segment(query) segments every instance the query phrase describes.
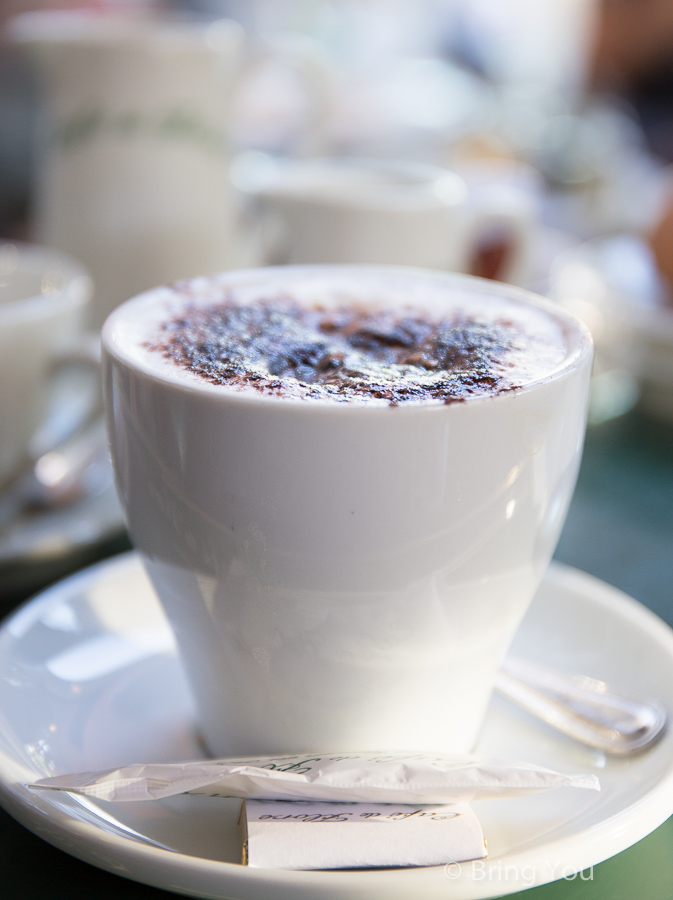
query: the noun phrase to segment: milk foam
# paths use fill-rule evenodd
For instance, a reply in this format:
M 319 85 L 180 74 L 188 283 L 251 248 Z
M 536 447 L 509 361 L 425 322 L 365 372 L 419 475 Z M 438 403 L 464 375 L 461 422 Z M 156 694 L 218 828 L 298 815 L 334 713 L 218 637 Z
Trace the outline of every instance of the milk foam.
M 225 299 L 241 304 L 256 302 L 263 298 L 286 297 L 303 306 L 333 308 L 355 305 L 378 309 L 411 310 L 434 320 L 455 317 L 512 325 L 518 336 L 516 351 L 504 359 L 509 376 L 516 387 L 523 387 L 553 376 L 572 364 L 581 344 L 580 327 L 562 312 L 530 294 L 527 302 L 521 300 L 521 293 L 500 285 L 461 277 L 448 279 L 440 273 L 416 270 L 345 267 L 285 267 L 219 275 L 211 278 L 201 278 L 148 292 L 120 307 L 108 320 L 106 331 L 108 341 L 137 364 L 163 378 L 208 390 L 230 391 L 260 398 L 265 396 L 250 386 L 212 384 L 153 349 L 162 335 L 163 325 L 190 309 L 208 307 Z M 298 396 L 290 384 L 279 399 L 292 399 Z

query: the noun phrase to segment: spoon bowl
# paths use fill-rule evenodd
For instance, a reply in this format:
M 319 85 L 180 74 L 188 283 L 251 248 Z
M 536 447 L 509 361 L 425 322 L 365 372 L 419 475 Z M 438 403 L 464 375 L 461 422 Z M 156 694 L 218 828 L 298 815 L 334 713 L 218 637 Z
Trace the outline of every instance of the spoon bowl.
M 646 749 L 663 735 L 668 715 L 658 700 L 637 698 L 621 694 L 603 681 L 580 675 L 572 675 L 515 657 L 506 657 L 496 678 L 495 687 L 497 691 L 559 731 L 590 747 L 594 747 L 610 754 L 626 755 Z

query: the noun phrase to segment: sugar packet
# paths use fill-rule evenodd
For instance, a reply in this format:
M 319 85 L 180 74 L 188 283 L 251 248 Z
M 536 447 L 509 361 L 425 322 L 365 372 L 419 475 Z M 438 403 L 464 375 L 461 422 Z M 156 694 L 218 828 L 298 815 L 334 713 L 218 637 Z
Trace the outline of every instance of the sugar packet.
M 239 821 L 242 844 L 242 864 L 257 868 L 292 869 L 319 869 L 433 866 L 486 858 L 486 845 L 480 823 L 469 805 L 420 806 L 391 804 L 366 804 L 305 801 L 248 800 L 243 801 Z
M 107 801 L 153 800 L 184 793 L 233 798 L 411 804 L 439 804 L 462 803 L 474 800 L 517 796 L 564 787 L 601 790 L 596 775 L 567 775 L 529 763 L 451 754 L 352 752 L 231 758 L 168 764 L 147 764 L 40 779 L 29 787 L 39 789 L 63 790 Z

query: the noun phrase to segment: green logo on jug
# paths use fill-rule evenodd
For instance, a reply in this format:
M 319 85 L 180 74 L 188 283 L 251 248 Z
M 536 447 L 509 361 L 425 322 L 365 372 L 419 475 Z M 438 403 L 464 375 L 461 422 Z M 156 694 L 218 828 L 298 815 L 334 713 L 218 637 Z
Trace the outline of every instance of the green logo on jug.
M 129 110 L 112 113 L 97 109 L 90 109 L 76 113 L 57 125 L 55 130 L 54 141 L 57 148 L 65 152 L 69 152 L 103 138 L 110 140 L 154 140 L 173 143 L 190 143 L 209 153 L 223 154 L 225 144 L 223 132 L 205 122 L 197 112 L 180 106 L 155 116 L 151 114 Z

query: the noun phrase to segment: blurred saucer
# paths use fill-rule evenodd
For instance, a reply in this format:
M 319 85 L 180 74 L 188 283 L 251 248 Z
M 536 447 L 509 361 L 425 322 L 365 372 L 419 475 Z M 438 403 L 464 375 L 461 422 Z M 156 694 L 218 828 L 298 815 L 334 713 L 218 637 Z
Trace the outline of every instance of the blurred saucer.
M 23 599 L 53 581 L 106 555 L 128 549 L 124 518 L 114 487 L 111 467 L 106 459 L 98 468 L 94 486 L 79 499 L 66 505 L 42 508 L 26 508 L 18 512 L 0 531 L 0 614 L 7 611 L 13 603 Z

